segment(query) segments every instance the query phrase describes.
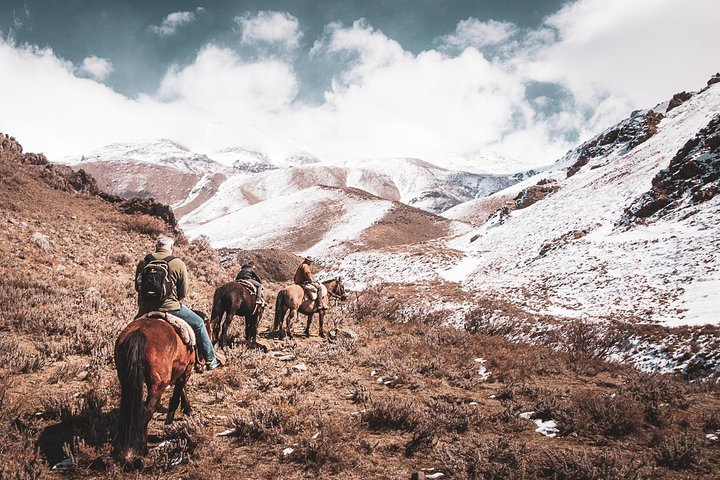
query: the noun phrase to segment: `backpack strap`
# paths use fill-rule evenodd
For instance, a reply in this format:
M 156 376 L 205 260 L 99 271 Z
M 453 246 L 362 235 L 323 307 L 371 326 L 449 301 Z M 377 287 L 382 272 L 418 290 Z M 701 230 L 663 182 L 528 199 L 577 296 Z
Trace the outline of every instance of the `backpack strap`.
M 172 255 L 170 255 L 162 259 L 164 261 L 169 264 L 173 259 L 178 258 Z

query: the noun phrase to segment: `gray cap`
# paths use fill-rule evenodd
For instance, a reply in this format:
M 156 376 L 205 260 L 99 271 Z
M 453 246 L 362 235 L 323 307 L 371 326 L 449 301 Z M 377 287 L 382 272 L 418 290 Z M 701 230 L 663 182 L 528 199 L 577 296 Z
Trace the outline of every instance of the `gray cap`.
M 165 235 L 158 235 L 156 242 L 156 249 L 172 249 L 174 245 L 175 241 L 172 237 Z

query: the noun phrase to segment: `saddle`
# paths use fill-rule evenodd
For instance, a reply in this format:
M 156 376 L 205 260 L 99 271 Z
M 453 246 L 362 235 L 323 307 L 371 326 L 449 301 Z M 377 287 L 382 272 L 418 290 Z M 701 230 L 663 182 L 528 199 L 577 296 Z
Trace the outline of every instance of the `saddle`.
M 252 283 L 244 279 L 236 279 L 235 281 L 246 287 L 250 292 L 253 296 L 257 297 L 257 290 L 256 286 Z
M 146 314 L 140 318 L 160 319 L 165 321 L 172 326 L 181 338 L 184 344 L 190 347 L 195 347 L 197 343 L 195 333 L 191 326 L 182 319 L 169 313 L 157 311 L 153 311 Z

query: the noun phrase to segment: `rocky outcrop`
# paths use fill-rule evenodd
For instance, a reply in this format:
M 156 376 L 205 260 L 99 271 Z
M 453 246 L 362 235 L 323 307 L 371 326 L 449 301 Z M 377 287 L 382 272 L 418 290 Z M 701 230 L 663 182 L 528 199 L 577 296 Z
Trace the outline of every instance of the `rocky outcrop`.
M 686 101 L 690 99 L 693 95 L 692 93 L 684 92 L 685 91 L 675 94 L 669 102 L 666 111 L 666 113 L 679 106 Z
M 49 162 L 43 153 L 24 153 L 22 145 L 13 137 L 7 134 L 0 133 L 0 156 L 3 160 L 32 165 L 45 165 Z
M 11 162 L 33 166 L 40 179 L 53 188 L 70 193 L 96 196 L 117 205 L 119 209 L 125 213 L 132 214 L 140 213 L 150 215 L 161 219 L 172 229 L 173 233 L 179 236 L 183 236 L 172 208 L 167 205 L 157 202 L 152 198 L 136 198 L 126 199 L 106 193 L 100 189 L 94 177 L 83 169 L 75 170 L 70 167 L 49 163 L 44 154 L 40 153 L 24 153 L 22 145 L 15 138 L 0 132 L 0 161 Z
M 664 117 L 663 114 L 651 110 L 643 112 L 635 111 L 630 117 L 609 130 L 582 145 L 579 150 L 576 162 L 567 169 L 567 178 L 574 175 L 593 158 L 606 157 L 612 153 L 624 154 L 646 141 L 657 133 L 657 126 Z
M 175 235 L 183 235 L 174 213 L 171 207 L 156 201 L 152 198 L 139 198 L 123 199 L 119 197 L 104 195 L 104 198 L 114 203 L 118 203 L 120 210 L 128 214 L 144 214 L 156 217 L 164 221 L 172 230 Z
M 714 197 L 720 187 L 720 115 L 716 115 L 694 138 L 690 140 L 675 154 L 667 168 L 660 171 L 653 180 L 651 190 L 640 196 L 626 211 L 619 224 L 628 224 L 638 219 L 653 216 L 661 216 L 670 211 L 684 205 L 692 205 L 706 201 Z
M 542 179 L 537 184 L 521 191 L 514 199 L 515 207 L 518 209 L 526 208 L 533 204 L 558 191 L 560 188 L 556 179 Z

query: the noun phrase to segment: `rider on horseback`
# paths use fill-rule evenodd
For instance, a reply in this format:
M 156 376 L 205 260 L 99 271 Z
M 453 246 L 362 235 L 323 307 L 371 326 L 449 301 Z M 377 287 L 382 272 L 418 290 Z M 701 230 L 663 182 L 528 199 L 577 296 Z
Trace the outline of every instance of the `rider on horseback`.
M 262 297 L 262 282 L 260 278 L 255 269 L 255 265 L 253 261 L 247 261 L 242 265 L 240 270 L 235 279 L 236 280 L 244 280 L 250 283 L 255 286 L 257 291 L 256 296 L 257 302 L 265 307 L 266 303 Z
M 173 247 L 175 242 L 173 238 L 161 234 L 157 239 L 155 252 L 147 256 L 138 263 L 135 274 L 136 281 L 135 287 L 139 294 L 138 303 L 139 310 L 136 318 L 155 310 L 172 314 L 186 321 L 194 330 L 201 356 L 205 358 L 207 370 L 211 370 L 220 365 L 206 329 L 203 319 L 186 306 L 180 303 L 186 296 L 188 288 L 188 275 L 186 266 L 182 260 L 172 256 Z M 143 296 L 141 285 L 141 280 L 146 264 L 157 260 L 166 262 L 168 280 L 171 286 L 160 304 Z
M 294 283 L 301 286 L 306 290 L 313 290 L 306 287 L 311 286 L 317 291 L 315 303 L 315 308 L 318 310 L 324 310 L 328 308 L 328 306 L 323 295 L 323 289 L 321 284 L 315 281 L 311 270 L 311 266 L 314 262 L 313 258 L 309 256 L 305 257 L 303 263 L 298 268 L 294 276 Z

